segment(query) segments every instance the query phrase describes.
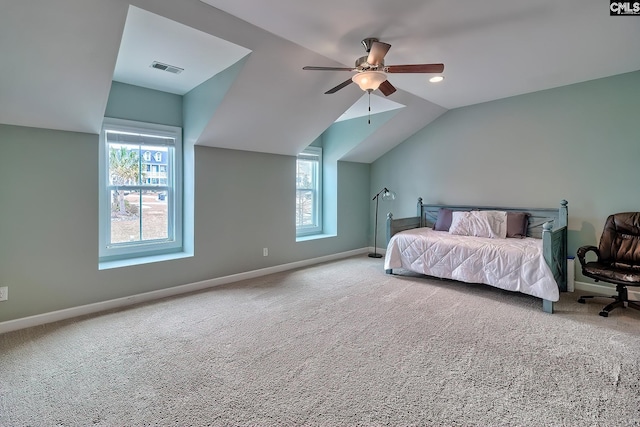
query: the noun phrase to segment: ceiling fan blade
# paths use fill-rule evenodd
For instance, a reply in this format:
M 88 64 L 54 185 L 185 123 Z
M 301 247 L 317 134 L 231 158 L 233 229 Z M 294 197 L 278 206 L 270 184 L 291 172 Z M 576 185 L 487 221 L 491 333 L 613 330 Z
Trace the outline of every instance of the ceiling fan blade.
M 389 73 L 442 73 L 444 69 L 444 64 L 439 63 L 437 64 L 423 64 L 401 65 L 392 65 L 385 67 L 385 71 Z
M 383 42 L 375 41 L 372 45 L 367 59 L 367 63 L 371 65 L 377 65 L 382 63 L 385 56 L 391 47 L 391 45 Z
M 396 91 L 396 88 L 387 80 L 386 80 L 379 86 L 379 90 L 386 96 L 388 96 L 392 94 Z
M 310 66 L 307 66 L 303 67 L 303 70 L 310 70 L 329 71 L 354 71 L 354 68 L 340 67 L 328 67 Z
M 345 87 L 354 82 L 352 80 L 351 78 L 342 83 L 324 93 L 327 94 L 332 94 Z

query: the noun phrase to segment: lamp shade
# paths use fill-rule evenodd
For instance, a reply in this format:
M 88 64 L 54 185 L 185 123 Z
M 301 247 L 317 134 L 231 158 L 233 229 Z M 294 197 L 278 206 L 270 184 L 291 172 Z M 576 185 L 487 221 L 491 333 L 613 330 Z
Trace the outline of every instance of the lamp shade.
M 396 196 L 395 192 L 384 189 L 387 191 L 384 191 L 382 195 L 382 199 L 386 201 L 389 200 L 395 200 Z
M 377 89 L 383 82 L 387 80 L 386 73 L 379 71 L 365 71 L 357 74 L 352 77 L 352 81 L 359 85 L 360 88 L 365 91 L 372 91 Z

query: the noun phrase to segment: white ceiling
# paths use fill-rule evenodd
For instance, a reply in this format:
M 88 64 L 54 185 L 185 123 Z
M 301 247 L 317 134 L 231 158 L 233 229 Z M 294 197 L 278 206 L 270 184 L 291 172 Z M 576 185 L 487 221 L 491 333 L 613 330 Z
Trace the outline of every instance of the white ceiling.
M 150 12 L 131 6 L 129 9 L 112 80 L 166 92 L 183 95 L 202 83 L 235 63 L 248 54 L 249 50 L 211 35 Z M 150 67 L 154 61 L 184 69 L 178 75 Z
M 389 80 L 395 86 L 449 109 L 623 73 L 640 69 L 640 17 L 609 17 L 608 2 L 601 0 L 533 0 L 525 1 L 503 0 L 458 0 L 405 0 L 399 1 L 377 0 L 325 0 L 316 2 L 285 0 L 246 3 L 235 0 L 201 0 L 211 5 L 347 66 L 353 66 L 356 58 L 365 54 L 360 42 L 365 37 L 375 37 L 393 46 L 385 58 L 386 65 L 420 63 L 444 63 L 446 80 L 437 85 L 427 83 L 425 75 L 390 75 Z M 344 81 L 343 75 L 336 71 L 335 84 Z
M 403 105 L 388 98 L 374 94 L 365 93 L 346 111 L 335 121 L 337 122 L 367 116 L 369 113 L 376 114 L 394 110 L 405 107 Z
M 296 154 L 338 119 L 357 116 L 367 100 L 355 84 L 329 96 L 323 92 L 349 78 L 348 72 L 302 71 L 303 65 L 352 66 L 356 58 L 365 54 L 360 40 L 372 36 L 393 45 L 385 59 L 387 65 L 444 62 L 446 79 L 440 84 L 427 84 L 427 75 L 390 75 L 390 80 L 399 90 L 385 99 L 378 91 L 371 98 L 372 111 L 397 108 L 396 114 L 342 158 L 349 161 L 371 162 L 437 118 L 448 109 L 632 71 L 640 70 L 640 20 L 636 17 L 610 17 L 606 3 L 601 0 L 532 0 L 525 2 L 509 0 L 461 1 L 429 0 L 364 0 L 309 2 L 282 0 L 243 2 L 229 0 L 149 0 L 38 0 L 28 1 L 0 0 L 0 53 L 4 69 L 0 81 L 0 123 L 94 133 L 100 130 L 112 79 L 181 94 L 250 52 L 239 73 L 196 143 L 201 145 L 289 155 Z M 186 69 L 181 75 L 171 75 L 149 68 L 150 58 Z

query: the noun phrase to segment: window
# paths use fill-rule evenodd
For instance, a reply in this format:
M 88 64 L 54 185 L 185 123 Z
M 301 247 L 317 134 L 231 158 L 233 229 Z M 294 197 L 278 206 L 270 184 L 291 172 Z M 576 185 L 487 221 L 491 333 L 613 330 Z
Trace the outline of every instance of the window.
M 301 236 L 322 233 L 322 149 L 318 147 L 309 147 L 297 156 L 296 179 L 296 228 L 297 236 Z
M 182 250 L 182 145 L 181 128 L 106 118 L 100 137 L 99 189 L 100 205 L 100 242 L 99 254 L 101 262 L 178 252 Z

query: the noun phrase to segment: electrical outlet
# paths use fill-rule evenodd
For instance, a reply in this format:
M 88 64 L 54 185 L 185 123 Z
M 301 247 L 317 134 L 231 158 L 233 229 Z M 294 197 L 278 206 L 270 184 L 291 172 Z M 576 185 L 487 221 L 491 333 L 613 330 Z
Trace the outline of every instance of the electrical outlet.
M 266 257 L 268 256 L 268 248 L 263 248 L 263 256 Z
M 0 287 L 0 301 L 4 301 L 8 300 L 8 287 L 6 286 L 2 287 Z

